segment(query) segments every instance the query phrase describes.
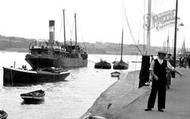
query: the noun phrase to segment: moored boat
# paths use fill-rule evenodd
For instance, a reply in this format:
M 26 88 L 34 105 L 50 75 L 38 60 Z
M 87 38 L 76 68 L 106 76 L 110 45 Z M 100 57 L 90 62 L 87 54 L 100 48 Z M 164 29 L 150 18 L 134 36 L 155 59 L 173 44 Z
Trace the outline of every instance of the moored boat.
M 55 41 L 55 22 L 54 20 L 50 20 L 49 23 L 49 41 L 47 42 L 38 42 L 36 41 L 30 44 L 29 49 L 29 53 L 25 56 L 25 60 L 29 63 L 33 70 L 35 70 L 39 68 L 52 67 L 70 68 L 85 67 L 87 66 L 88 60 L 88 55 L 85 49 L 80 46 L 79 45 L 77 42 L 77 32 L 76 17 L 76 13 L 75 16 L 75 44 L 70 44 L 66 43 L 66 39 L 65 20 L 65 13 L 63 10 L 64 28 L 64 43 L 61 43 L 57 41 Z
M 112 62 L 115 63 L 113 65 L 113 69 L 123 70 L 128 69 L 129 64 L 123 61 L 122 57 L 123 53 L 123 31 L 122 29 L 122 33 L 121 44 L 121 57 L 120 61 L 117 62 L 117 61 Z
M 95 63 L 94 68 L 101 69 L 111 69 L 111 64 L 106 61 L 102 60 L 100 60 L 100 62 Z
M 26 93 L 20 94 L 21 98 L 25 101 L 27 102 L 40 101 L 44 100 L 45 95 L 45 91 L 41 90 L 38 90 L 34 91 Z
M 120 76 L 120 72 L 116 71 L 115 71 L 111 73 L 111 77 L 119 77 Z
M 3 67 L 3 85 L 6 86 L 26 85 L 30 85 L 33 84 L 49 82 L 64 81 L 65 79 L 70 73 L 68 70 L 65 70 L 61 68 L 48 67 L 46 68 L 40 69 L 33 71 L 34 70 L 29 70 L 21 68 L 17 68 L 9 67 L 11 68 Z
M 9 116 L 8 115 L 4 110 L 0 110 L 0 119 L 5 119 Z
M 124 61 L 120 61 L 115 63 L 114 62 L 113 69 L 123 70 L 121 69 L 128 69 L 128 63 L 122 62 Z

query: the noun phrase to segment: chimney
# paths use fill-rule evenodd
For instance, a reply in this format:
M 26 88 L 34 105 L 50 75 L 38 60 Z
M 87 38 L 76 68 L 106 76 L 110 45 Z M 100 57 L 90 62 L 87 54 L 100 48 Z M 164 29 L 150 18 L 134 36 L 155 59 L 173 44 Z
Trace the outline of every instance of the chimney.
M 52 46 L 54 44 L 55 34 L 55 21 L 53 20 L 49 20 L 49 42 Z

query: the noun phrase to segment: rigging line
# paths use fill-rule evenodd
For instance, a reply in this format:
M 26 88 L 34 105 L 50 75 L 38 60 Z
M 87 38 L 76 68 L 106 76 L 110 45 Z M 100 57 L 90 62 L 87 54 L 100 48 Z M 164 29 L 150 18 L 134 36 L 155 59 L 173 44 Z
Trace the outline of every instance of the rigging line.
M 146 45 L 145 40 L 145 30 L 143 28 L 143 45 L 144 43 L 143 48 L 143 52 L 145 55 L 145 48 L 146 50 L 145 43 Z M 144 3 L 143 7 L 144 7 L 143 13 L 144 15 L 146 10 L 145 9 L 145 4 L 146 4 L 145 0 L 144 1 Z
M 78 23 L 78 27 L 80 34 L 79 32 L 79 36 L 80 36 L 82 41 L 84 42 L 80 44 L 83 44 L 86 50 L 87 48 L 85 41 L 84 39 L 83 41 L 84 37 L 82 33 L 84 33 L 82 31 L 82 26 L 81 28 L 82 24 L 81 26 L 79 22 Z M 81 29 L 79 29 L 80 27 Z
M 143 30 L 143 45 L 144 43 L 143 48 L 143 52 L 145 55 L 145 30 Z M 144 7 L 143 5 L 144 9 L 143 14 L 145 14 L 145 4 L 146 4 L 145 0 L 144 1 Z
M 62 34 L 63 32 L 62 31 L 63 27 L 62 29 L 63 23 L 63 19 L 61 15 L 61 19 L 60 23 L 61 21 L 60 25 L 61 23 L 60 28 L 60 34 L 59 32 L 60 35 L 58 36 L 64 35 Z
M 75 26 L 75 21 L 73 20 L 72 24 L 71 28 L 72 27 L 71 32 L 71 36 L 72 42 L 74 38 L 75 40 L 75 32 L 74 34 Z
M 132 38 L 134 42 L 136 47 L 139 51 L 142 56 L 142 53 L 138 46 L 137 46 L 133 35 L 130 27 L 128 19 L 126 14 L 126 10 L 124 5 L 124 1 L 123 3 L 123 7 L 125 15 L 125 16 L 129 30 Z
M 65 17 L 67 23 L 65 24 L 69 24 L 67 26 L 69 27 L 70 35 L 69 41 L 71 37 L 72 39 L 73 29 L 71 29 L 71 24 L 67 21 L 69 21 L 67 17 Z M 72 23 L 73 23 L 73 22 L 72 21 Z M 72 26 L 73 28 L 73 25 Z
M 138 33 L 138 42 L 139 42 L 141 29 L 140 30 L 142 23 L 140 18 L 140 21 Z M 137 44 L 139 45 L 139 43 Z
M 164 6 L 165 2 L 165 0 L 161 0 L 161 6 Z
M 140 41 L 140 36 L 142 32 L 141 32 L 143 26 L 142 25 L 143 23 L 142 23 L 142 19 L 141 18 L 143 16 L 139 15 L 140 17 L 139 19 L 140 19 L 140 24 L 139 24 L 139 31 L 138 31 L 138 45 L 139 45 L 139 41 Z M 143 13 L 143 10 L 141 10 L 140 14 L 145 14 Z M 142 27 L 141 26 L 142 26 Z

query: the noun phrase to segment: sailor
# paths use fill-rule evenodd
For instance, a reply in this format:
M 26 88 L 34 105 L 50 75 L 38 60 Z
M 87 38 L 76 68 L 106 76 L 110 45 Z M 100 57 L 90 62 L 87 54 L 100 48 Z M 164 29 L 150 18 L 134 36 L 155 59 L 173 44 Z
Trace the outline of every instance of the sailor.
M 147 109 L 144 110 L 147 111 L 151 111 L 154 106 L 156 98 L 157 92 L 158 94 L 158 111 L 163 112 L 165 108 L 166 92 L 166 86 L 167 82 L 166 75 L 166 70 L 169 69 L 176 72 L 177 73 L 181 76 L 183 75 L 178 71 L 166 60 L 165 61 L 165 57 L 167 53 L 163 51 L 159 51 L 158 53 L 158 57 L 154 60 L 151 62 L 150 69 L 150 73 L 152 76 L 153 77 L 152 82 L 152 87 L 150 95 L 148 100 Z

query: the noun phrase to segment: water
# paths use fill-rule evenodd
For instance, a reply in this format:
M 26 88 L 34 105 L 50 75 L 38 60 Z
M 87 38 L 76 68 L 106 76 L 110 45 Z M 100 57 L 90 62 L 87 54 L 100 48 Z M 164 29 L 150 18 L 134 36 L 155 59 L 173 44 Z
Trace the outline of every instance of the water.
M 20 87 L 3 87 L 3 74 L 2 67 L 5 66 L 9 67 L 14 64 L 14 61 L 16 61 L 16 67 L 20 67 L 23 65 L 27 65 L 27 67 L 30 67 L 24 60 L 26 53 L 8 52 L 2 52 L 1 50 L 0 54 L 1 58 L 0 59 L 0 68 L 1 66 L 0 73 L 0 109 L 4 109 L 8 114 L 8 119 L 47 119 L 45 118 L 54 119 L 76 119 L 86 112 L 87 110 L 93 103 L 100 94 L 112 84 L 117 81 L 117 78 L 110 78 L 110 74 L 114 69 L 106 70 L 94 69 L 94 62 L 98 62 L 100 58 L 105 59 L 109 62 L 113 62 L 117 58 L 119 61 L 119 56 L 111 55 L 89 55 L 89 60 L 88 67 L 75 69 L 71 69 L 71 73 L 66 79 L 66 81 L 54 83 L 45 83 L 40 85 L 36 85 Z M 21 98 L 20 99 L 20 94 L 23 93 L 35 90 L 42 89 L 46 91 L 45 101 L 39 104 L 25 104 Z M 140 56 L 124 56 L 123 59 L 125 61 L 129 61 L 129 70 L 135 70 L 140 69 L 140 64 L 131 63 L 131 61 L 135 61 L 140 60 Z

